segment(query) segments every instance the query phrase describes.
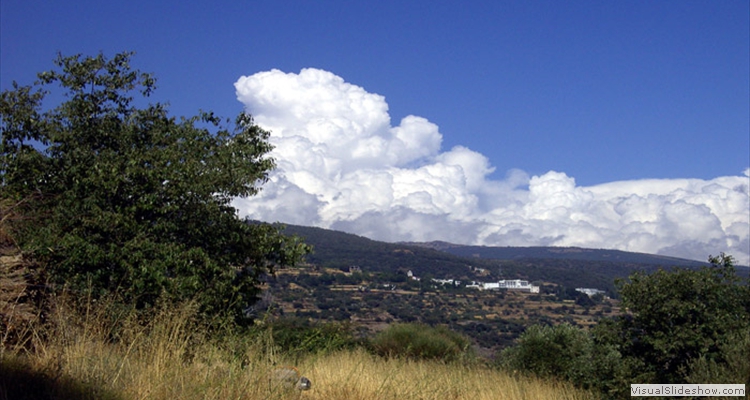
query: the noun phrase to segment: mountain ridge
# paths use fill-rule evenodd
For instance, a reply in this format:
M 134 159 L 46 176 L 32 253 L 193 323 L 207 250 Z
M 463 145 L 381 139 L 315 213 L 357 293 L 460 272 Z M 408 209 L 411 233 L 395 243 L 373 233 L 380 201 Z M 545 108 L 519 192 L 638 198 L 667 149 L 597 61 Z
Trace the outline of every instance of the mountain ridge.
M 616 279 L 626 279 L 633 273 L 639 271 L 648 273 L 674 267 L 696 269 L 709 264 L 692 260 L 622 251 L 572 248 L 518 247 L 505 248 L 455 245 L 444 242 L 410 243 L 404 242 L 393 243 L 378 241 L 354 234 L 322 228 L 284 224 L 284 233 L 298 235 L 307 243 L 313 246 L 313 253 L 307 256 L 306 261 L 311 264 L 348 271 L 351 266 L 358 266 L 364 271 L 386 273 L 405 273 L 411 270 L 415 275 L 443 279 L 453 279 L 485 281 L 504 279 L 521 279 L 540 282 L 549 282 L 568 287 L 586 287 L 603 289 L 614 295 Z M 739 267 L 737 273 L 747 277 L 750 268 Z
M 631 262 L 649 265 L 680 266 L 693 267 L 708 266 L 708 263 L 684 258 L 646 253 L 625 251 L 613 249 L 599 249 L 570 246 L 561 247 L 551 246 L 488 246 L 464 245 L 441 241 L 433 241 L 429 242 L 400 242 L 408 245 L 426 247 L 460 256 L 468 257 L 505 260 L 532 258 L 542 258 L 599 261 L 614 261 Z
M 577 247 L 537 246 L 485 246 L 457 244 L 444 241 L 414 242 L 389 242 L 376 240 L 352 233 L 331 229 L 308 226 L 288 224 L 283 224 L 285 232 L 314 238 L 325 232 L 325 236 L 335 236 L 337 240 L 351 241 L 355 240 L 381 244 L 385 246 L 405 246 L 435 250 L 461 257 L 502 260 L 537 259 L 560 259 L 590 261 L 607 261 L 624 262 L 648 265 L 690 267 L 708 266 L 708 263 L 684 258 L 646 253 L 634 252 L 612 249 L 598 249 Z

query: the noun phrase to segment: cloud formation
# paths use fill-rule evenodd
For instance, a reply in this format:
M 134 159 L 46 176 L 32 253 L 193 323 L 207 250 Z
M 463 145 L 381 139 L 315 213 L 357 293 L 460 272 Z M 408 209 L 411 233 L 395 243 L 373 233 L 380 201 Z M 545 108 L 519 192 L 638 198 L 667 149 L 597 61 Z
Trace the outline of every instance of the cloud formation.
M 745 265 L 750 264 L 750 168 L 741 175 L 710 179 L 673 179 L 622 181 L 583 187 L 563 172 L 551 171 L 536 177 L 519 170 L 509 170 L 503 180 L 489 178 L 494 169 L 486 156 L 462 146 L 441 150 L 442 136 L 436 125 L 421 117 L 409 115 L 393 126 L 384 96 L 373 94 L 329 72 L 310 68 L 296 74 L 273 70 L 242 77 L 235 83 L 238 99 L 259 125 L 269 130 L 278 167 L 258 196 L 234 201 L 241 214 L 255 219 L 333 228 L 387 241 L 420 241 L 441 240 L 464 244 L 511 246 L 571 246 L 609 248 L 705 260 L 709 254 L 725 251 Z

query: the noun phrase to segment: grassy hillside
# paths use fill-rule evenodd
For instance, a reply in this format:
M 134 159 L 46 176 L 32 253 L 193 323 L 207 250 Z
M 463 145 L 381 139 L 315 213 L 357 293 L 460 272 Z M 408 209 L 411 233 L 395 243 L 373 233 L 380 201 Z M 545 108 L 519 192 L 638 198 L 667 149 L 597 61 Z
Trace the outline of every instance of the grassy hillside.
M 194 310 L 189 306 L 161 311 L 148 325 L 137 324 L 128 314 L 117 317 L 107 307 L 93 306 L 81 315 L 63 307 L 57 309 L 47 325 L 29 325 L 30 342 L 11 348 L 4 348 L 0 354 L 0 400 L 51 399 L 248 399 L 319 399 L 324 400 L 441 399 L 592 399 L 591 395 L 570 385 L 511 375 L 481 364 L 446 363 L 377 357 L 361 349 L 307 354 L 295 362 L 275 346 L 271 335 L 243 336 L 229 335 L 220 340 L 206 340 L 203 332 L 190 324 Z M 311 391 L 299 392 L 282 388 L 271 377 L 278 367 L 292 365 L 312 381 Z M 25 351 L 32 346 L 36 351 Z

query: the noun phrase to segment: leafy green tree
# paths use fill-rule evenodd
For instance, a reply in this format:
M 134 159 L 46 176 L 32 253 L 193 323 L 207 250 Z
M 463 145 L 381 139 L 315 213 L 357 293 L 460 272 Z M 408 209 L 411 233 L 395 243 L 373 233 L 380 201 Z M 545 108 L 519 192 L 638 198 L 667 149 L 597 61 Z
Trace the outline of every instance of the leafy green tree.
M 14 226 L 14 232 L 26 254 L 42 262 L 54 283 L 69 285 L 74 290 L 92 289 L 95 295 L 115 292 L 139 307 L 152 306 L 160 297 L 172 300 L 197 299 L 205 316 L 225 315 L 243 321 L 243 310 L 255 301 L 261 276 L 280 264 L 290 264 L 309 249 L 294 238 L 283 237 L 275 227 L 240 220 L 230 203 L 234 197 L 255 195 L 275 164 L 268 154 L 272 147 L 268 142 L 269 133 L 254 124 L 250 116 L 242 113 L 233 124 L 206 112 L 179 120 L 168 115 L 166 105 L 156 103 L 138 108 L 156 87 L 153 76 L 130 68 L 131 53 L 121 53 L 112 57 L 57 56 L 56 69 L 38 74 L 38 81 L 29 87 L 16 84 L 0 96 L 0 186 L 2 197 L 22 203 L 27 218 Z M 60 104 L 52 106 L 43 102 L 53 90 Z
M 684 383 L 691 372 L 692 365 L 700 359 L 703 365 L 725 365 L 727 361 L 726 346 L 750 330 L 750 286 L 736 275 L 732 257 L 722 254 L 717 257 L 710 257 L 709 262 L 713 265 L 697 271 L 680 269 L 669 271 L 661 270 L 650 275 L 639 273 L 631 274 L 629 282 L 619 282 L 624 307 L 628 309 L 628 315 L 619 319 L 607 329 L 602 329 L 602 341 L 615 344 L 632 373 L 631 377 L 641 383 Z

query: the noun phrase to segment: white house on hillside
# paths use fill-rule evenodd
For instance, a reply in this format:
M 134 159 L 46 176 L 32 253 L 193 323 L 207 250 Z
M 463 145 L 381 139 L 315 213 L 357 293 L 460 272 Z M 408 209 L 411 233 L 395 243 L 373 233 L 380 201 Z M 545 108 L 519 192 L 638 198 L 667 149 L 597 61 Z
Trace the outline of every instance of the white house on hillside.
M 531 285 L 528 281 L 519 279 L 515 280 L 502 280 L 495 282 L 473 282 L 465 287 L 470 288 L 475 288 L 481 290 L 512 290 L 527 291 L 531 293 L 539 293 L 539 286 Z
M 589 296 L 589 297 L 593 296 L 597 294 L 603 294 L 606 292 L 605 291 L 597 289 L 591 288 L 576 288 L 575 290 L 579 292 L 583 293 Z

